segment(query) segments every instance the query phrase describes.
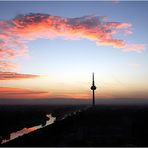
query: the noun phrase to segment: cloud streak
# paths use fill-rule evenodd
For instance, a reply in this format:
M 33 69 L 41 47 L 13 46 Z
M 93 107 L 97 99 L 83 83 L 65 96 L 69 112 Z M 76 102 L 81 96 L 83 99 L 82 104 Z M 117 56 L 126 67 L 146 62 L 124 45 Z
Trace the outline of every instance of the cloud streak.
M 11 61 L 6 61 L 0 60 L 0 70 L 4 70 L 4 71 L 17 69 L 19 66 L 18 64 L 10 62 Z
M 49 96 L 49 92 L 45 91 L 33 90 L 21 88 L 17 88 L 5 87 L 0 87 L 0 94 L 1 94 L 0 98 L 6 99 L 5 98 L 11 99 L 15 98 L 13 99 L 18 99 L 23 98 L 21 99 L 31 98 L 29 99 L 34 98 L 45 98 L 43 97 L 47 98 Z
M 66 39 L 87 39 L 93 41 L 98 45 L 106 45 L 111 46 L 115 48 L 119 48 L 124 51 L 131 51 L 142 52 L 146 46 L 143 44 L 127 44 L 124 40 L 120 39 L 114 37 L 114 35 L 121 33 L 126 35 L 131 34 L 131 24 L 126 22 L 107 22 L 105 16 L 85 16 L 77 18 L 63 18 L 58 16 L 54 16 L 46 14 L 36 13 L 30 13 L 26 15 L 17 15 L 14 19 L 5 21 L 0 21 L 0 69 L 5 70 L 13 69 L 15 66 L 14 62 L 11 68 L 11 65 L 14 58 L 27 56 L 28 50 L 27 43 L 32 40 L 35 40 L 39 38 L 49 39 L 53 39 L 59 37 L 63 37 Z
M 128 45 L 128 43 L 123 50 L 123 51 L 127 52 L 131 51 L 135 51 L 140 53 L 143 52 L 146 46 L 146 44 L 132 44 Z
M 0 80 L 14 80 L 27 79 L 31 79 L 41 77 L 39 75 L 25 74 L 18 73 L 12 72 L 0 72 Z

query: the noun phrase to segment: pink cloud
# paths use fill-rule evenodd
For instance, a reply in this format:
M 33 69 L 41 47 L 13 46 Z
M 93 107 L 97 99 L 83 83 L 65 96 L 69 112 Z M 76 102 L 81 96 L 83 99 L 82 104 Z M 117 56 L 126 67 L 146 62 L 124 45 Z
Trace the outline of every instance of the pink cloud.
M 5 71 L 17 69 L 19 66 L 19 65 L 15 63 L 9 62 L 6 61 L 6 62 L 2 60 L 0 60 L 0 70 L 4 70 Z
M 38 75 L 27 74 L 23 74 L 12 72 L 0 72 L 0 80 L 14 80 L 25 79 L 29 79 L 41 77 Z
M 123 50 L 125 52 L 135 51 L 140 53 L 143 52 L 146 46 L 146 44 L 129 44 L 125 45 L 125 46 Z
M 132 31 L 127 29 L 128 30 L 124 30 L 123 34 L 124 32 L 124 35 L 131 35 L 133 32 Z
M 107 45 L 111 46 L 115 48 L 119 48 L 124 51 L 133 51 L 140 52 L 144 50 L 145 46 L 144 44 L 138 44 L 128 45 L 124 40 L 120 39 L 114 37 L 115 34 L 121 33 L 121 29 L 125 34 L 130 34 L 129 30 L 130 30 L 132 24 L 125 22 L 107 22 L 103 20 L 106 19 L 106 16 L 85 16 L 77 18 L 63 18 L 58 16 L 54 16 L 46 14 L 35 13 L 31 13 L 26 15 L 17 15 L 14 19 L 7 21 L 0 21 L 0 60 L 1 64 L 5 60 L 9 66 L 4 69 L 13 69 L 10 66 L 15 58 L 20 57 L 25 57 L 28 53 L 28 48 L 26 43 L 31 40 L 35 40 L 39 38 L 52 39 L 59 37 L 63 37 L 66 39 L 87 39 L 93 41 L 98 45 Z M 2 65 L 0 70 L 4 70 Z

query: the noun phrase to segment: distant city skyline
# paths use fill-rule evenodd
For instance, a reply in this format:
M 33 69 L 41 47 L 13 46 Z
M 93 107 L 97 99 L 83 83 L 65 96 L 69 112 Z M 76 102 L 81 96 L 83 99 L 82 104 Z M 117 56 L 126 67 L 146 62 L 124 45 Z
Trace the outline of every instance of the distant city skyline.
M 90 99 L 92 96 L 90 88 L 92 71 L 95 73 L 95 83 L 97 87 L 96 94 L 96 99 L 106 99 L 123 98 L 127 99 L 136 98 L 148 99 L 148 82 L 147 78 L 148 72 L 148 38 L 147 31 L 148 21 L 147 17 L 148 3 L 147 1 L 119 1 L 117 2 L 111 1 L 45 1 L 41 2 L 37 1 L 0 1 L 0 86 L 0 99 L 26 99 L 59 98 Z

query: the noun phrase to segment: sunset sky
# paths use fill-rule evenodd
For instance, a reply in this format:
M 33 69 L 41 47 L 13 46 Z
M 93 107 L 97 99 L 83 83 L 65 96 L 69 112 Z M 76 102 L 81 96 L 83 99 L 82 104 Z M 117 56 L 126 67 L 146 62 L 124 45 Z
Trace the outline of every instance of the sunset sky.
M 90 89 L 91 83 L 91 75 L 93 71 L 95 74 L 95 80 L 97 88 L 96 94 L 96 98 L 100 99 L 125 98 L 148 98 L 148 40 L 148 2 L 146 1 L 141 2 L 123 1 L 101 1 L 96 2 L 80 1 L 82 2 L 75 1 L 71 2 L 65 1 L 54 2 L 48 1 L 38 2 L 28 1 L 24 2 L 14 1 L 1 1 L 0 4 L 0 99 L 7 99 L 54 98 L 81 98 L 87 99 L 91 97 L 91 93 Z

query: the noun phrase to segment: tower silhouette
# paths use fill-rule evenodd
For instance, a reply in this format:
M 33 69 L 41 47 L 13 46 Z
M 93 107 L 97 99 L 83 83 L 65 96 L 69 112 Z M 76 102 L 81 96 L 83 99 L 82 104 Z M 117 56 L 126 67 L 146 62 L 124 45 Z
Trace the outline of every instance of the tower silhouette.
M 95 92 L 96 88 L 94 80 L 94 71 L 92 74 L 92 85 L 90 89 L 91 89 L 93 94 L 92 95 L 92 105 L 94 108 L 95 104 Z

